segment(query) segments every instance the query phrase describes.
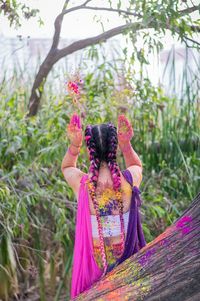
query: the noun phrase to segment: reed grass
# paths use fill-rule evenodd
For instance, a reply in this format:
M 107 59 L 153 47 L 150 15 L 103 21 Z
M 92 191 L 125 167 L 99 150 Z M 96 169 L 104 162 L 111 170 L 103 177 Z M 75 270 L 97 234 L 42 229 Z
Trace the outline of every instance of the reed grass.
M 12 290 L 13 294 L 17 292 L 16 288 L 20 282 L 19 286 L 28 289 L 32 285 L 39 287 L 38 291 L 40 300 L 58 300 L 63 293 L 69 297 L 70 279 L 74 234 L 74 226 L 77 204 L 72 189 L 67 186 L 60 169 L 61 162 L 69 142 L 65 135 L 65 128 L 74 109 L 68 97 L 64 95 L 62 83 L 54 88 L 54 80 L 58 77 L 64 80 L 68 65 L 64 63 L 61 71 L 54 69 L 46 84 L 41 107 L 38 115 L 29 119 L 24 118 L 27 108 L 33 74 L 25 74 L 26 70 L 15 68 L 13 72 L 13 76 L 8 79 L 5 74 L 0 84 L 1 97 L 0 110 L 0 214 L 1 218 L 0 239 L 0 254 L 5 254 L 0 256 L 0 278 L 3 274 L 5 282 L 1 282 L 0 295 L 2 299 L 8 300 L 11 284 L 15 283 Z M 101 64 L 94 63 L 94 70 L 85 70 L 85 82 L 84 87 L 85 99 L 84 106 L 87 113 L 83 120 L 84 126 L 89 123 L 97 123 L 111 121 L 115 124 L 119 113 L 124 112 L 130 119 L 133 125 L 135 134 L 131 142 L 134 148 L 140 154 L 144 168 L 143 181 L 141 185 L 143 204 L 141 211 L 146 240 L 150 241 L 175 220 L 188 205 L 188 200 L 192 200 L 198 192 L 200 185 L 200 149 L 198 76 L 193 74 L 192 83 L 188 77 L 189 64 L 186 53 L 186 60 L 180 89 L 176 82 L 176 73 L 175 49 L 172 49 L 164 69 L 163 77 L 169 76 L 169 81 L 173 83 L 167 94 L 161 86 L 154 87 L 148 77 L 143 74 L 142 78 L 134 77 L 125 66 L 126 57 L 120 61 L 121 69 L 115 60 L 107 62 L 104 55 Z M 89 164 L 84 144 L 78 162 L 78 167 L 86 172 Z M 124 77 L 125 84 L 120 91 L 116 89 L 119 74 Z M 121 168 L 125 168 L 124 159 L 118 154 L 119 163 Z M 99 58 L 93 53 L 92 57 L 97 63 Z M 9 244 L 9 250 L 4 245 Z M 179 90 L 182 93 L 177 96 Z

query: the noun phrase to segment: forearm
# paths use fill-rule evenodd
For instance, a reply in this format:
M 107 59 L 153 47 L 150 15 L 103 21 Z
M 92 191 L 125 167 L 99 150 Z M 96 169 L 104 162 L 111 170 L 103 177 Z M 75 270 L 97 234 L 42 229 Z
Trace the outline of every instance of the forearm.
M 61 167 L 61 171 L 62 170 L 67 167 L 76 167 L 78 157 L 80 149 L 80 147 L 77 147 L 71 144 L 69 145 L 71 146 L 69 146 L 67 151 L 62 161 Z
M 131 144 L 131 142 L 127 143 L 126 145 L 120 146 L 120 150 L 122 151 L 125 161 L 126 167 L 127 168 L 130 166 L 134 165 L 138 165 L 138 166 L 142 167 L 142 163 L 139 157 L 135 151 L 134 150 Z

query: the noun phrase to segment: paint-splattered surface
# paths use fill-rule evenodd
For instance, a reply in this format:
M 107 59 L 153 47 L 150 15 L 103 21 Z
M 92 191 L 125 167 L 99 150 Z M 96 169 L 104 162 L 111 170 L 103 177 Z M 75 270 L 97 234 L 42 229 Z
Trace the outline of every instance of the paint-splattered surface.
M 73 300 L 97 300 L 101 301 L 110 300 L 114 300 L 119 301 L 124 300 L 167 301 L 196 301 L 200 300 L 200 193 L 193 201 L 189 208 L 183 214 L 174 224 L 167 228 L 165 232 L 160 235 L 153 241 L 147 244 L 144 248 L 121 264 L 97 282 L 89 289 Z

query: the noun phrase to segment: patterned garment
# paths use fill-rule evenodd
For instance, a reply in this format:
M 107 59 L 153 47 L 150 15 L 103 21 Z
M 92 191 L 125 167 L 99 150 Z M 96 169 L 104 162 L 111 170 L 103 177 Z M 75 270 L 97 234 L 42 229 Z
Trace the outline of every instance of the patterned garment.
M 104 183 L 99 182 L 96 191 L 96 196 L 98 200 L 101 219 L 102 224 L 103 228 L 106 228 L 107 232 L 113 233 L 113 229 L 108 229 L 109 225 L 107 217 L 113 215 L 118 215 L 119 217 L 118 202 L 116 199 L 116 193 L 113 188 L 108 181 Z M 112 243 L 113 236 L 110 233 L 110 237 L 104 237 L 104 242 L 106 254 L 107 262 L 109 266 L 115 264 L 117 259 L 120 258 L 123 252 L 123 246 L 121 242 L 120 236 L 117 236 L 118 243 Z M 98 238 L 93 240 L 94 256 L 97 263 L 100 268 L 104 267 L 103 266 Z M 134 184 L 139 186 L 142 179 L 141 169 L 136 166 L 133 171 L 131 172 L 135 174 L 133 178 Z M 132 191 L 131 187 L 129 183 L 125 183 L 123 186 L 122 193 L 123 197 L 127 199 L 130 197 L 131 198 Z M 118 217 L 118 225 L 113 224 L 116 228 L 120 228 L 120 220 Z M 125 233 L 127 233 L 127 224 L 125 228 Z M 92 232 L 97 232 L 96 230 Z
M 118 214 L 118 200 L 116 200 L 116 193 L 112 187 L 110 187 L 110 185 L 108 181 L 104 184 L 100 183 L 98 183 L 98 186 L 96 190 L 96 196 L 98 200 L 99 204 L 100 216 L 102 216 L 114 214 Z M 129 184 L 125 184 L 127 185 L 123 188 L 123 192 L 127 197 L 131 197 L 131 192 L 132 194 L 131 188 Z
M 105 215 L 101 216 L 102 230 L 103 234 L 103 238 L 120 236 L 121 232 L 121 226 L 120 219 L 120 215 L 113 214 L 111 215 Z M 92 235 L 93 238 L 99 238 L 98 228 L 98 224 L 97 220 L 96 215 L 91 215 Z M 124 213 L 123 214 L 123 218 L 124 222 L 125 234 L 127 231 L 129 219 L 129 216 L 130 212 L 128 211 Z
M 101 220 L 103 228 L 105 227 L 107 231 L 108 229 L 109 224 L 105 221 L 107 221 L 107 217 L 113 215 L 117 215 L 119 216 L 118 206 L 118 202 L 115 198 L 115 193 L 114 189 L 110 187 L 109 183 L 108 182 L 104 184 L 100 183 L 98 189 L 97 187 L 96 193 L 99 203 L 99 205 Z M 115 264 L 117 259 L 120 258 L 123 252 L 123 246 L 122 244 L 119 235 L 118 243 L 112 243 L 111 236 L 109 237 L 104 237 L 104 240 L 106 255 L 108 266 Z M 100 246 L 97 237 L 97 240 L 93 240 L 94 256 L 97 263 L 100 268 L 104 267 L 102 261 L 101 257 Z M 131 197 L 132 190 L 129 184 L 127 184 L 123 189 L 124 196 L 125 195 Z M 118 223 L 119 221 L 118 229 L 120 226 L 120 220 L 118 217 Z M 110 229 L 110 234 L 111 233 L 113 232 L 113 229 Z M 127 231 L 127 227 L 125 227 L 126 229 Z
M 112 245 L 108 244 L 105 243 L 105 247 L 106 255 L 108 266 L 110 266 L 116 263 L 116 261 L 122 254 L 122 245 L 121 243 L 111 244 Z M 103 264 L 102 262 L 100 248 L 99 244 L 94 243 L 93 245 L 94 249 L 94 254 L 95 260 L 99 267 L 102 268 L 103 268 Z

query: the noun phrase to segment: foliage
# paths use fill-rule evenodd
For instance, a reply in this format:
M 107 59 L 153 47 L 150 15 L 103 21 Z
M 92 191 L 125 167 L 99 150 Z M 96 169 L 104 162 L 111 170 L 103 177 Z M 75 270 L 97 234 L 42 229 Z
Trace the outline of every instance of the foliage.
M 21 1 L 11 0 L 0 0 L 0 14 L 2 14 L 8 19 L 10 26 L 14 26 L 16 28 L 20 27 L 21 25 L 22 18 L 29 20 L 29 19 L 37 16 L 39 12 L 39 10 L 34 8 L 31 8 L 22 2 Z M 40 17 L 38 19 L 39 24 L 42 25 L 43 23 Z
M 14 251 L 16 261 L 18 282 L 23 284 L 21 291 L 26 292 L 29 284 L 34 282 L 39 284 L 40 300 L 48 300 L 48 296 L 55 296 L 55 301 L 69 289 L 74 233 L 74 223 L 77 204 L 72 189 L 68 187 L 61 172 L 61 162 L 69 143 L 64 132 L 74 108 L 68 96 L 53 93 L 54 82 L 49 81 L 44 92 L 42 105 L 38 115 L 30 118 L 25 118 L 28 100 L 28 82 L 21 83 L 20 76 L 16 71 L 15 77 L 9 81 L 4 80 L 1 84 L 0 125 L 0 189 L 1 243 L 5 248 L 7 240 L 12 252 L 5 252 L 6 262 L 10 263 L 10 267 L 4 266 L 17 285 L 16 276 L 13 271 L 14 263 L 12 255 Z M 85 68 L 83 109 L 82 113 L 83 125 L 112 121 L 115 125 L 118 113 L 124 112 L 133 124 L 135 135 L 131 142 L 134 148 L 141 157 L 144 168 L 143 181 L 141 186 L 143 205 L 141 210 L 145 235 L 147 242 L 151 241 L 178 217 L 197 193 L 199 188 L 199 177 L 198 173 L 200 166 L 199 150 L 200 146 L 199 139 L 198 115 L 199 103 L 195 95 L 190 103 L 186 95 L 181 101 L 175 97 L 167 96 L 161 86 L 154 87 L 142 71 L 142 78 L 136 74 L 134 68 L 126 67 L 127 57 L 122 58 L 118 66 L 114 60 L 109 62 L 91 51 L 89 55 L 93 55 L 94 68 L 90 71 Z M 78 167 L 87 173 L 89 164 L 85 143 L 82 148 L 78 162 Z M 124 160 L 119 152 L 118 159 L 121 169 L 125 168 Z M 8 287 L 11 281 L 9 277 L 4 287 Z
M 116 2 L 109 0 L 102 6 L 90 6 L 92 1 L 88 0 L 76 6 L 69 1 L 65 0 L 62 11 L 57 16 L 54 23 L 54 32 L 52 44 L 43 62 L 40 66 L 33 82 L 29 103 L 29 110 L 27 116 L 33 116 L 37 114 L 42 96 L 47 77 L 55 64 L 61 59 L 80 50 L 96 44 L 102 44 L 109 39 L 115 36 L 122 34 L 126 37 L 126 42 L 130 42 L 133 47 L 132 58 L 133 64 L 137 58 L 142 66 L 149 63 L 144 51 L 144 46 L 147 46 L 149 52 L 153 50 L 158 52 L 163 46 L 161 40 L 169 30 L 172 36 L 176 36 L 179 40 L 189 46 L 188 41 L 193 43 L 193 47 L 199 48 L 199 42 L 193 39 L 194 33 L 198 33 L 200 29 L 200 20 L 193 17 L 192 13 L 199 11 L 200 5 L 194 5 L 192 1 L 189 6 L 185 1 L 175 0 L 177 1 L 139 1 L 128 1 L 124 3 L 120 0 Z M 124 25 L 119 26 L 115 26 L 111 29 L 105 31 L 105 22 L 100 14 L 97 22 L 101 22 L 100 23 L 104 32 L 93 37 L 86 38 L 72 43 L 65 47 L 59 48 L 60 35 L 62 28 L 62 23 L 65 16 L 79 10 L 92 10 L 97 12 L 101 11 L 118 14 L 118 21 Z M 139 50 L 137 45 L 141 38 L 143 46 Z M 124 49 L 125 54 L 128 50 L 127 44 Z M 94 14 L 94 19 L 97 17 Z

